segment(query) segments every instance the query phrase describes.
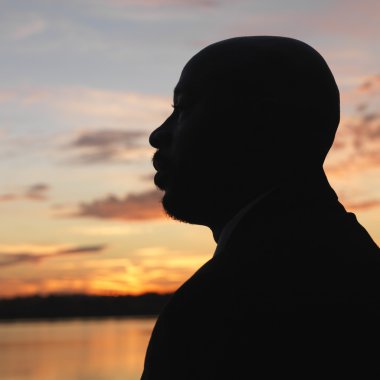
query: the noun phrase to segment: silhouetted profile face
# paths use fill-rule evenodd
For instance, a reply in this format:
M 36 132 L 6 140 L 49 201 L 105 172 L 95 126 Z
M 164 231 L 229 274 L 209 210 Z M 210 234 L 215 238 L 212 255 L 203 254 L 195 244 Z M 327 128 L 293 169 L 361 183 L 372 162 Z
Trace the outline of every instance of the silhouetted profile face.
M 150 135 L 150 144 L 158 149 L 152 161 L 156 170 L 155 183 L 164 192 L 163 205 L 168 214 L 177 219 L 192 223 L 213 226 L 226 223 L 241 207 L 261 193 L 285 179 L 319 170 L 332 143 L 339 120 L 339 93 L 332 75 L 323 58 L 311 47 L 294 39 L 279 37 L 240 37 L 218 42 L 203 49 L 186 64 L 174 92 L 174 110 L 168 119 Z

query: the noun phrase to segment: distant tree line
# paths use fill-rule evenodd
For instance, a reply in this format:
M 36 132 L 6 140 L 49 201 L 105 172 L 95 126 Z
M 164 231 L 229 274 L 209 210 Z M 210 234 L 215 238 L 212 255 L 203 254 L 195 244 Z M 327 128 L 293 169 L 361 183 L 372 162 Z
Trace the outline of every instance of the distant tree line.
M 134 296 L 130 295 L 126 296 L 102 296 L 80 295 L 59 295 L 41 296 L 21 297 L 10 299 L 0 299 L 0 320 L 11 319 L 52 319 L 82 317 L 141 316 L 153 316 L 157 315 L 170 298 L 172 294 L 164 294 L 148 293 L 142 295 Z

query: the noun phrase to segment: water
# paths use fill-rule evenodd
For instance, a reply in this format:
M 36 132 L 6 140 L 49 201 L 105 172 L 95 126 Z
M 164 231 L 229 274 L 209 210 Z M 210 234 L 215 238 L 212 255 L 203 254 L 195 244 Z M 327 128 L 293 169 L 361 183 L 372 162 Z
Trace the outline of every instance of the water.
M 18 322 L 6 323 L 0 323 L 0 379 L 5 380 L 135 380 L 140 379 L 146 349 L 151 332 L 155 322 L 155 318 L 134 318 L 132 319 L 114 319 Z

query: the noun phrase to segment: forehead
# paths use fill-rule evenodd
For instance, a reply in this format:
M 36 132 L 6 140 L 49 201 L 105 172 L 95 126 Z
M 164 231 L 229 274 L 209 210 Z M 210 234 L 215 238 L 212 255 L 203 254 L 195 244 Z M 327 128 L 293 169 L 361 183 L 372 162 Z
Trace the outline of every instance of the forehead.
M 174 89 L 174 97 L 185 96 L 189 96 L 201 93 L 206 87 L 204 81 L 202 81 L 200 76 L 195 72 L 188 70 L 184 69 L 181 74 L 180 78 L 177 84 Z
M 213 75 L 209 75 L 206 69 L 201 69 L 201 70 L 197 67 L 187 65 L 183 70 L 180 77 L 178 82 L 174 89 L 174 99 L 183 98 L 190 98 L 209 97 L 209 95 L 215 96 L 217 85 L 217 83 L 221 84 L 221 81 L 215 81 Z
M 257 86 L 253 86 L 253 82 L 256 82 L 257 72 L 253 64 L 244 59 L 233 58 L 224 54 L 218 55 L 201 52 L 190 59 L 183 69 L 179 81 L 174 90 L 174 97 L 193 96 L 205 95 L 207 97 L 226 97 L 233 98 L 246 92 L 257 88 Z
M 180 99 L 189 99 L 198 98 L 206 93 L 205 89 L 195 85 L 195 83 L 194 83 L 190 85 L 184 85 L 180 80 L 174 89 L 173 96 L 173 98 L 176 102 Z

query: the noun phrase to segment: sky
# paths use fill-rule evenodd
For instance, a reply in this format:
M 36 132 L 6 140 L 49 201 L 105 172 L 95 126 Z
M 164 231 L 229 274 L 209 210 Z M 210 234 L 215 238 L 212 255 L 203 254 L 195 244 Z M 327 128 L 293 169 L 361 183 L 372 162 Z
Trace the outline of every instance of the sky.
M 174 290 L 212 256 L 216 245 L 208 228 L 171 221 L 163 212 L 160 203 L 161 194 L 153 184 L 151 158 L 154 152 L 148 143 L 149 133 L 161 124 L 171 112 L 172 91 L 186 62 L 201 49 L 211 43 L 231 37 L 247 35 L 281 35 L 303 40 L 318 50 L 329 64 L 341 92 L 341 122 L 334 145 L 325 163 L 328 178 L 347 210 L 354 213 L 376 242 L 380 244 L 380 47 L 380 2 L 376 0 L 260 0 L 64 0 L 0 0 L 0 293 L 0 297 L 55 293 L 122 294 L 137 294 L 149 291 L 168 292 Z

